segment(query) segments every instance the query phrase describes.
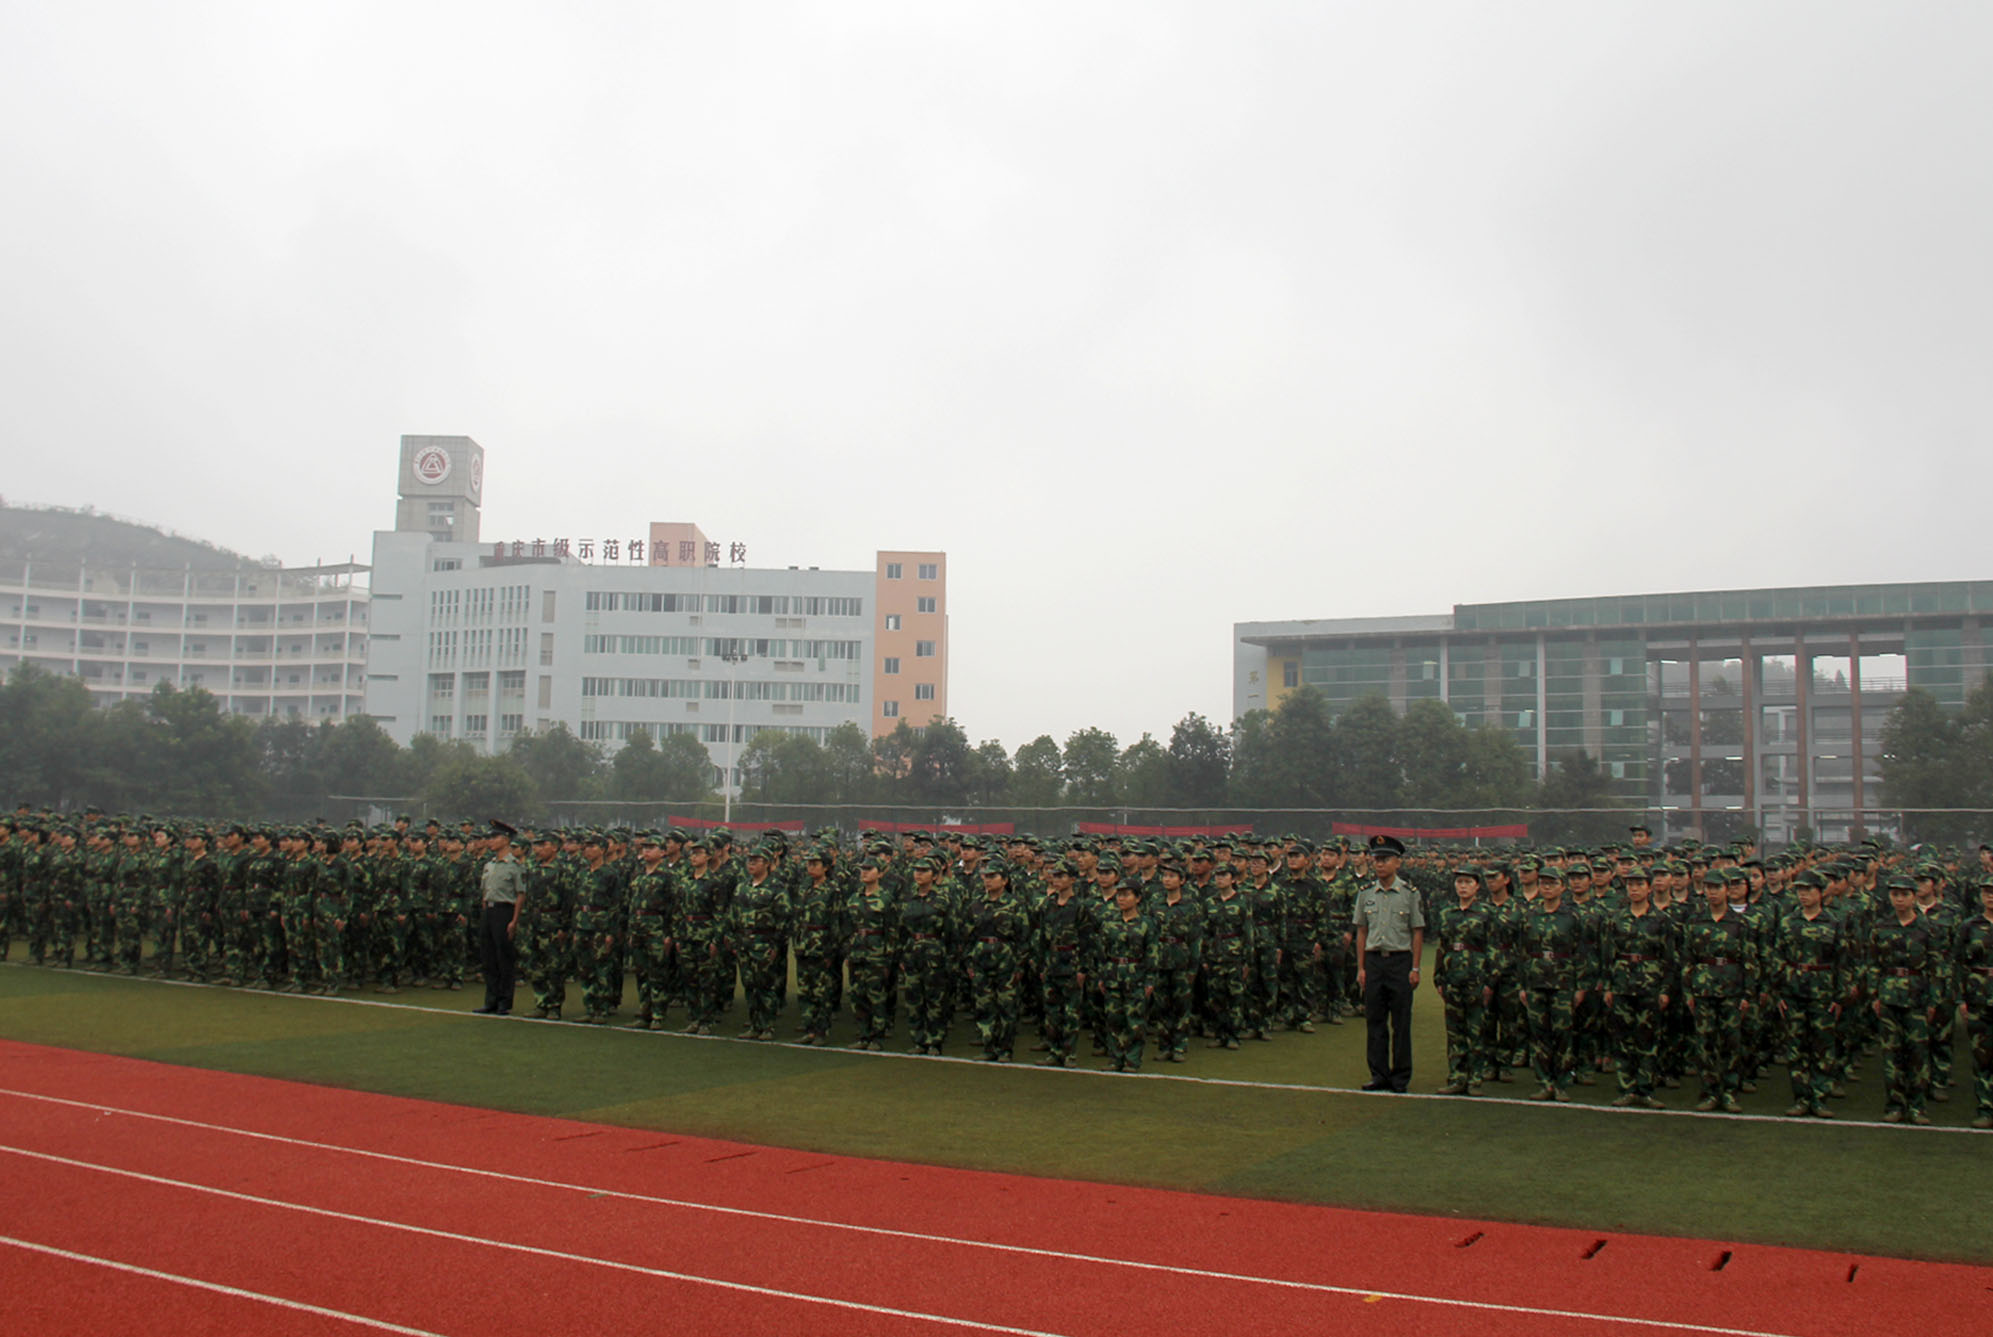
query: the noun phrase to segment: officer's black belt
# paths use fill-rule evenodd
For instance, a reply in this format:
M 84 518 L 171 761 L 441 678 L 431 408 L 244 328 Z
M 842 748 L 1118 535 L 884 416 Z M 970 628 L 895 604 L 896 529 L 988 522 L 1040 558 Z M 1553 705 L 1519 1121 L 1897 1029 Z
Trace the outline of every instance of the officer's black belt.
M 1410 955 L 1409 950 L 1405 949 L 1388 950 L 1371 948 L 1366 950 L 1365 956 L 1389 957 L 1406 956 Z

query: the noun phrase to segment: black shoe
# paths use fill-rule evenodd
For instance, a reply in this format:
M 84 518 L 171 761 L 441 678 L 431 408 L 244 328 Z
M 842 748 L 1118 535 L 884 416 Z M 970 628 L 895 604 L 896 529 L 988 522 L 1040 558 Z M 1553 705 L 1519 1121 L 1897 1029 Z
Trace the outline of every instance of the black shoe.
M 1388 1092 L 1393 1089 L 1389 1080 L 1379 1080 L 1364 1084 L 1359 1090 L 1366 1092 Z
M 489 1005 L 485 1005 L 472 1010 L 474 1015 L 496 1015 L 500 1012 L 496 1007 Z

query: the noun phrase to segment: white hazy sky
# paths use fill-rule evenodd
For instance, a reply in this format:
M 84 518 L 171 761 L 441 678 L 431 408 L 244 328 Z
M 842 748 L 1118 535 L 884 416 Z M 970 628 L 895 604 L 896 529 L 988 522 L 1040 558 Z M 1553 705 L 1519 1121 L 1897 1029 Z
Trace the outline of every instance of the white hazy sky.
M 1992 576 L 1982 522 L 1993 392 L 1993 5 L 1900 3 L 832 4 L 16 3 L 0 6 L 0 488 L 10 502 L 89 504 L 294 564 L 367 555 L 371 530 L 391 524 L 398 435 L 469 433 L 487 447 L 486 537 L 630 536 L 651 519 L 692 519 L 760 564 L 870 567 L 874 548 L 944 548 L 951 556 L 952 710 L 975 740 L 1107 726 L 1127 742 L 1193 711 L 1227 717 L 1233 621 L 1440 612 L 1457 602 L 1713 587 Z

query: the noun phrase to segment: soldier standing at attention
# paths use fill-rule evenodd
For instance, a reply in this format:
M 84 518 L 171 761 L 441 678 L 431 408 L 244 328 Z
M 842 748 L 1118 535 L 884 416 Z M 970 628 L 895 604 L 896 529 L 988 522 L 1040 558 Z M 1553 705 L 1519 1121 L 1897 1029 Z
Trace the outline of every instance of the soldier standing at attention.
M 827 1043 L 836 1007 L 836 972 L 838 968 L 838 948 L 843 938 L 843 890 L 831 874 L 833 854 L 824 848 L 811 848 L 804 857 L 805 877 L 793 894 L 792 940 L 795 959 L 796 984 L 801 1016 L 801 1043 L 807 1045 Z
M 867 857 L 858 864 L 859 885 L 851 896 L 849 906 L 850 942 L 849 946 L 850 994 L 858 1033 L 854 1048 L 881 1052 L 892 1026 L 895 988 L 893 975 L 899 935 L 899 908 L 895 895 L 883 883 L 884 864 L 876 857 Z
M 1833 1117 L 1826 1103 L 1831 1091 L 1838 1018 L 1849 992 L 1850 952 L 1841 920 L 1823 907 L 1825 878 L 1810 870 L 1797 875 L 1792 884 L 1796 906 L 1780 919 L 1773 937 L 1774 962 L 1768 971 L 1778 992 L 1777 1005 L 1786 1022 L 1789 1068 L 1793 1102 L 1785 1112 L 1789 1117 Z
M 939 1055 L 946 1039 L 949 1019 L 949 1000 L 956 985 L 954 963 L 958 941 L 961 937 L 957 903 L 937 879 L 942 861 L 933 855 L 915 858 L 910 865 L 912 885 L 898 901 L 898 979 L 904 988 L 911 1052 L 920 1055 Z
M 1742 1113 L 1737 1097 L 1742 1081 L 1744 1022 L 1750 1010 L 1755 966 L 1752 927 L 1729 904 L 1727 876 L 1714 868 L 1704 877 L 1705 912 L 1691 915 L 1684 928 L 1682 958 L 1683 994 L 1694 1020 L 1695 1062 L 1701 1076 L 1701 1097 L 1696 1110 Z
M 473 1011 L 482 1015 L 510 1015 L 517 964 L 515 935 L 526 889 L 523 869 L 510 844 L 517 830 L 505 822 L 493 820 L 492 854 L 481 875 L 480 957 L 485 985 L 485 1003 Z
M 1425 920 L 1419 893 L 1398 877 L 1405 846 L 1393 836 L 1372 836 L 1370 849 L 1375 878 L 1358 893 L 1352 920 L 1367 1022 L 1367 1057 L 1371 1078 L 1362 1090 L 1407 1092 L 1411 1076 L 1411 1012 L 1424 939 Z
M 1909 876 L 1891 876 L 1886 884 L 1888 908 L 1872 929 L 1870 956 L 1874 1016 L 1879 1020 L 1886 1092 L 1885 1122 L 1929 1124 L 1925 1106 L 1932 1080 L 1929 1053 L 1930 1025 L 1935 1013 L 1933 978 L 1942 967 L 1942 950 L 1934 929 L 1915 906 L 1916 884 Z
M 994 863 L 980 866 L 983 895 L 974 900 L 964 922 L 972 1009 L 985 1061 L 1008 1062 L 1012 1058 L 1019 1011 L 1017 990 L 1028 929 L 1028 912 L 1011 886 L 1009 869 Z
M 747 1024 L 738 1039 L 773 1040 L 776 1016 L 781 1006 L 781 989 L 787 961 L 785 946 L 790 910 L 788 891 L 774 875 L 775 849 L 764 844 L 750 851 L 746 860 L 748 877 L 736 886 L 729 908 L 727 939 L 733 943 L 747 1012 Z
M 1036 935 L 1041 963 L 1043 996 L 1042 1031 L 1047 1057 L 1040 1061 L 1047 1066 L 1063 1067 L 1071 1064 L 1080 1016 L 1080 986 L 1078 974 L 1083 956 L 1082 940 L 1083 904 L 1075 892 L 1076 866 L 1063 859 L 1050 871 L 1051 892 L 1037 907 Z
M 1455 903 L 1439 907 L 1435 915 L 1435 986 L 1444 1006 L 1449 1081 L 1438 1092 L 1445 1095 L 1480 1095 L 1482 1081 L 1495 1070 L 1493 1017 L 1499 925 L 1496 915 L 1479 899 L 1484 875 L 1475 867 L 1463 866 L 1454 873 Z
M 1962 1019 L 1965 1024 L 1972 1061 L 1976 1111 L 1971 1127 L 1993 1130 L 1993 870 L 1976 877 L 1980 912 L 1959 924 L 1954 940 L 1954 958 Z M 1988 850 L 1981 846 L 1981 857 L 1984 862 Z
M 635 842 L 641 864 L 630 885 L 629 953 L 636 979 L 638 1013 L 630 1025 L 637 1029 L 649 1029 L 663 1022 L 669 1000 L 666 975 L 671 945 L 671 924 L 677 898 L 675 874 L 663 863 L 664 848 L 653 833 L 641 833 Z
M 1526 1015 L 1531 1062 L 1540 1087 L 1528 1099 L 1568 1101 L 1573 1069 L 1574 1009 L 1585 993 L 1584 957 L 1588 948 L 1585 925 L 1564 900 L 1565 874 L 1551 865 L 1537 870 L 1535 901 L 1519 912 L 1515 939 L 1519 960 L 1520 998 Z
M 1621 872 L 1627 904 L 1609 910 L 1602 921 L 1602 999 L 1611 1023 L 1609 1038 L 1613 1041 L 1621 1093 L 1613 1103 L 1619 1107 L 1661 1108 L 1654 1091 L 1661 1082 L 1660 1057 L 1662 1019 L 1680 991 L 1676 981 L 1678 956 L 1674 921 L 1652 905 L 1650 874 L 1635 863 Z
M 1118 885 L 1121 870 L 1118 860 L 1102 858 L 1096 872 L 1112 891 L 1114 908 L 1099 924 L 1100 942 L 1095 965 L 1101 974 L 1103 1019 L 1115 1072 L 1139 1071 L 1144 1051 L 1146 1017 L 1158 959 L 1155 921 L 1142 911 L 1140 889 L 1132 885 Z

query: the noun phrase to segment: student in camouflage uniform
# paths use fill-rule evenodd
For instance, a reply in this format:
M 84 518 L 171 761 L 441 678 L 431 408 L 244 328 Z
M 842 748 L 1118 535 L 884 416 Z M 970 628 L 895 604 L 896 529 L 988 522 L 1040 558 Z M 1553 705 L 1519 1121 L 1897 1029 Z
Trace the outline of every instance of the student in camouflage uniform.
M 1213 894 L 1205 903 L 1202 971 L 1210 1004 L 1214 1036 L 1209 1047 L 1238 1049 L 1246 1027 L 1246 994 L 1255 948 L 1256 927 L 1252 902 L 1238 884 L 1238 870 L 1232 863 L 1219 863 L 1213 868 Z
M 1160 896 L 1147 908 L 1156 921 L 1158 937 L 1158 969 L 1150 1014 L 1159 1056 L 1169 1062 L 1183 1063 L 1193 1025 L 1194 981 L 1199 978 L 1205 917 L 1203 904 L 1187 893 L 1185 868 L 1172 857 L 1159 864 Z
M 533 1018 L 560 1020 L 565 1004 L 569 981 L 578 964 L 574 919 L 577 895 L 586 869 L 578 842 L 571 855 L 563 850 L 551 832 L 543 831 L 532 836 L 523 872 L 529 888 L 520 929 L 522 965 L 534 996 Z
M 1318 982 L 1323 954 L 1321 939 L 1326 910 L 1324 887 L 1311 870 L 1312 850 L 1306 841 L 1295 840 L 1285 851 L 1285 868 L 1277 881 L 1281 908 L 1277 1003 L 1274 1014 L 1275 1022 L 1290 1029 L 1313 1034 L 1312 1018 L 1320 1006 Z
M 801 1044 L 827 1044 L 837 1005 L 836 975 L 839 968 L 839 949 L 843 940 L 846 892 L 833 872 L 834 851 L 826 847 L 811 848 L 803 858 L 804 878 L 794 891 L 791 929 L 801 1026 Z
M 1620 1090 L 1614 1105 L 1621 1107 L 1662 1108 L 1656 1092 L 1661 1083 L 1661 1036 L 1667 1012 L 1679 999 L 1679 940 L 1674 919 L 1652 905 L 1652 882 L 1647 870 L 1634 863 L 1621 874 L 1626 903 L 1606 912 L 1602 921 L 1603 1000 L 1610 1018 Z
M 781 1005 L 781 990 L 787 959 L 784 944 L 790 911 L 787 889 L 773 876 L 774 850 L 761 845 L 747 855 L 747 878 L 734 887 L 727 920 L 726 937 L 732 944 L 738 963 L 748 1022 L 739 1039 L 774 1040 L 774 1021 Z
M 1010 871 L 1004 866 L 984 862 L 979 869 L 983 892 L 964 919 L 964 939 L 973 1014 L 984 1061 L 1009 1062 L 1013 1054 L 1019 1009 L 1018 990 L 1020 963 L 1028 938 L 1028 912 L 1010 884 Z
M 607 838 L 599 832 L 588 832 L 581 842 L 583 865 L 577 879 L 573 923 L 575 959 L 583 990 L 584 1024 L 606 1025 L 620 1004 L 622 992 L 621 949 L 623 907 L 621 885 L 607 862 Z
M 1770 967 L 1785 1028 L 1792 1103 L 1785 1112 L 1790 1117 L 1834 1117 L 1826 1102 L 1832 1090 L 1838 1017 L 1849 996 L 1852 954 L 1840 919 L 1824 909 L 1825 878 L 1810 870 L 1799 874 L 1792 883 L 1795 906 L 1778 920 L 1772 939 Z
M 644 832 L 636 841 L 640 867 L 630 882 L 629 957 L 635 974 L 638 1009 L 630 1027 L 647 1030 L 664 1022 L 670 999 L 670 971 L 673 943 L 670 927 L 676 911 L 677 891 L 675 874 L 664 862 L 664 846 L 654 834 Z
M 1955 987 L 1956 981 L 1951 971 L 1940 971 L 1932 980 L 1933 1001 L 1936 1012 L 1931 1026 L 1930 1045 L 1932 1075 L 1931 1100 L 1942 1103 L 1948 1101 L 1952 1078 L 1952 1063 L 1956 1037 L 1955 1020 L 1960 999 Z M 1917 888 L 1916 905 L 1919 913 L 1930 923 L 1942 948 L 1949 949 L 1963 916 L 1944 897 L 1940 888 L 1946 877 L 1943 868 L 1927 862 L 1918 868 L 1914 876 Z
M 310 884 L 312 896 L 311 920 L 316 938 L 317 972 L 316 990 L 329 996 L 348 986 L 347 929 L 351 903 L 351 870 L 338 856 L 339 837 L 321 831 L 315 835 L 312 844 Z
M 1926 1106 L 1930 1090 L 1930 1028 L 1937 1009 L 1932 981 L 1943 967 L 1943 950 L 1929 921 L 1916 910 L 1916 884 L 1909 876 L 1891 876 L 1886 885 L 1889 910 L 1873 928 L 1869 948 L 1869 973 L 1884 1062 L 1885 1122 L 1929 1124 Z
M 1522 915 L 1517 935 L 1522 998 L 1529 1029 L 1532 1066 L 1540 1086 L 1530 1100 L 1568 1100 L 1573 1065 L 1572 1046 L 1574 1005 L 1586 992 L 1588 978 L 1584 972 L 1592 950 L 1586 925 L 1564 900 L 1565 882 L 1562 872 L 1548 865 L 1537 872 L 1537 899 Z
M 1993 871 L 1976 875 L 1979 912 L 1961 921 L 1954 935 L 1953 950 L 1961 1017 L 1965 1026 L 1972 1059 L 1975 1106 L 1974 1128 L 1993 1129 Z M 1982 859 L 1988 851 L 1982 845 Z
M 1500 922 L 1480 897 L 1485 875 L 1470 865 L 1454 870 L 1454 903 L 1437 905 L 1433 914 L 1434 981 L 1443 1005 L 1449 1077 L 1438 1093 L 1445 1095 L 1481 1095 L 1481 1084 L 1494 1070 L 1492 1014 Z
M 1052 867 L 1049 894 L 1037 906 L 1035 930 L 1042 985 L 1042 1034 L 1047 1057 L 1040 1061 L 1047 1066 L 1063 1067 L 1071 1065 L 1080 1021 L 1080 962 L 1085 958 L 1082 939 L 1083 903 L 1076 890 L 1077 866 L 1063 859 Z
M 1682 985 L 1685 1003 L 1694 1020 L 1695 1062 L 1700 1081 L 1698 1112 L 1742 1112 L 1737 1097 L 1742 1085 L 1744 1022 L 1750 1012 L 1757 989 L 1758 963 L 1751 924 L 1731 908 L 1727 874 L 1713 868 L 1704 880 L 1705 911 L 1689 916 L 1682 935 Z
M 867 857 L 858 864 L 859 884 L 852 893 L 847 914 L 850 936 L 848 954 L 850 977 L 849 993 L 858 1033 L 853 1047 L 863 1050 L 881 1050 L 892 1027 L 895 991 L 893 977 L 899 938 L 899 905 L 893 893 L 883 882 L 884 863 L 877 857 Z
M 141 964 L 153 880 L 152 859 L 145 843 L 145 834 L 136 825 L 125 828 L 113 872 L 113 893 L 111 909 L 113 918 L 112 959 L 118 972 L 136 977 Z
M 1099 926 L 1100 940 L 1096 961 L 1102 976 L 1104 1016 L 1113 1069 L 1118 1072 L 1139 1071 L 1144 1053 L 1147 1012 L 1157 968 L 1158 948 L 1155 920 L 1143 913 L 1139 888 L 1119 885 L 1120 861 L 1104 857 L 1097 866 L 1097 874 L 1112 892 L 1116 913 L 1105 917 Z
M 913 858 L 909 866 L 911 884 L 897 902 L 897 981 L 904 994 L 911 1053 L 938 1056 L 946 1040 L 952 994 L 957 984 L 956 966 L 964 938 L 960 908 L 938 877 L 942 861 L 933 855 Z
M 1281 888 L 1270 876 L 1270 856 L 1262 849 L 1256 849 L 1248 857 L 1249 878 L 1240 892 L 1251 902 L 1256 931 L 1253 941 L 1252 970 L 1248 980 L 1245 1002 L 1248 1028 L 1253 1039 L 1268 1040 L 1278 1009 L 1278 987 L 1284 919 Z

